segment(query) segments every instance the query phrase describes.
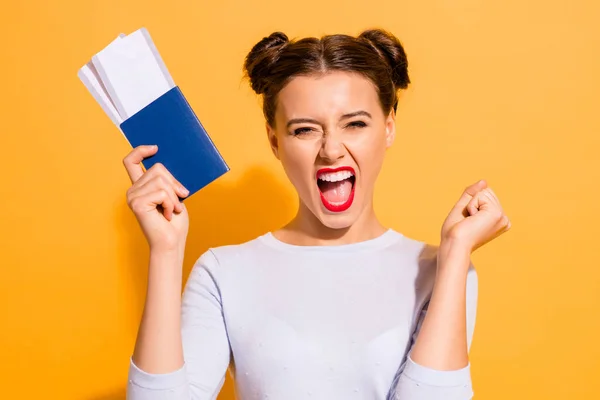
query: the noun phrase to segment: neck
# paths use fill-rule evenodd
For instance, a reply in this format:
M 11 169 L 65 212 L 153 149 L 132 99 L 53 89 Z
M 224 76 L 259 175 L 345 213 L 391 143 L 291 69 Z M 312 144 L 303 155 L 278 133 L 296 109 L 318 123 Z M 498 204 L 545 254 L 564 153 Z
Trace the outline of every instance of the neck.
M 356 221 L 350 226 L 343 228 L 332 228 L 325 225 L 300 201 L 300 206 L 296 215 L 288 224 L 278 231 L 273 233 L 278 239 L 292 244 L 309 246 L 320 245 L 334 245 L 355 243 L 376 238 L 386 232 L 388 229 L 381 224 L 376 215 L 371 201 L 363 210 Z

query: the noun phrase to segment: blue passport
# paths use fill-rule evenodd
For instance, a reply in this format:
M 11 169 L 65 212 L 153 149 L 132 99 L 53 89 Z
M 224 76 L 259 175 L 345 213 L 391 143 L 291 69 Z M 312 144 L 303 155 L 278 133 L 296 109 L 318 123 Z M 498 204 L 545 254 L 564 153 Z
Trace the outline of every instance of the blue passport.
M 120 128 L 132 146 L 158 144 L 158 151 L 152 156 L 141 161 L 143 165 L 147 170 L 157 163 L 162 163 L 172 175 L 188 189 L 190 193 L 187 198 L 229 171 L 229 167 L 215 146 L 209 135 L 190 106 L 179 87 L 175 86 L 120 124 Z

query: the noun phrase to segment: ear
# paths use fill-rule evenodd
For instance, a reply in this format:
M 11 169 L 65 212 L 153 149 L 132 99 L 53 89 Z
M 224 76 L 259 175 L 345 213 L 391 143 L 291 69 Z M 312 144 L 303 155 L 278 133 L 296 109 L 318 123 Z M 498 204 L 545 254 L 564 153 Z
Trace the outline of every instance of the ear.
M 269 142 L 270 146 L 274 155 L 279 161 L 278 141 L 275 129 L 272 127 L 267 123 L 265 124 L 266 128 L 267 135 Z
M 385 122 L 386 132 L 386 147 L 389 148 L 393 143 L 395 139 L 396 127 L 395 123 L 395 119 L 396 115 L 394 110 L 392 109 L 388 116 L 387 117 Z

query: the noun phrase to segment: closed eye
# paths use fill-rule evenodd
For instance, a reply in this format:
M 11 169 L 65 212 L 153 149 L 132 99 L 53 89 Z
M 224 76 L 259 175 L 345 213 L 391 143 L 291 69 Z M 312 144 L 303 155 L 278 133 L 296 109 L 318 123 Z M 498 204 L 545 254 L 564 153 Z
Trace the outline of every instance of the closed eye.
M 312 128 L 308 127 L 300 127 L 302 128 L 298 128 L 293 131 L 294 135 L 300 135 L 308 133 L 313 130 Z
M 362 128 L 367 126 L 367 124 L 365 122 L 361 121 L 352 121 L 354 122 L 350 122 L 346 127 L 355 128 Z

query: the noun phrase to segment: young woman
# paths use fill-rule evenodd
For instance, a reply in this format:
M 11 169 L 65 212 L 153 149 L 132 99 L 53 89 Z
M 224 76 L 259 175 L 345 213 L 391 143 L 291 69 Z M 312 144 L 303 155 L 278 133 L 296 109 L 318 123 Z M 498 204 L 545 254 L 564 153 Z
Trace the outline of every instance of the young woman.
M 245 68 L 254 91 L 263 96 L 268 142 L 299 195 L 300 205 L 295 217 L 287 225 L 242 244 L 210 248 L 196 261 L 181 296 L 183 254 L 188 230 L 188 212 L 178 198 L 188 195 L 180 184 L 160 163 L 144 172 L 139 162 L 158 151 L 154 146 L 139 146 L 123 159 L 132 183 L 126 197 L 151 247 L 146 304 L 130 365 L 127 392 L 129 400 L 172 399 L 215 399 L 223 384 L 227 368 L 231 367 L 239 399 L 395 399 L 399 400 L 470 399 L 472 394 L 468 355 L 475 322 L 478 280 L 469 254 L 511 227 L 493 190 L 482 180 L 466 188 L 442 225 L 439 246 L 419 242 L 381 224 L 373 208 L 374 185 L 388 147 L 394 142 L 397 91 L 409 85 L 405 52 L 397 38 L 382 30 L 367 30 L 357 37 L 335 35 L 291 41 L 279 31 L 258 42 L 246 57 Z

